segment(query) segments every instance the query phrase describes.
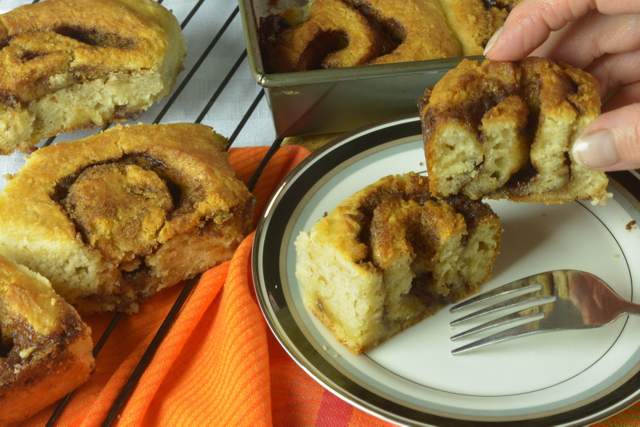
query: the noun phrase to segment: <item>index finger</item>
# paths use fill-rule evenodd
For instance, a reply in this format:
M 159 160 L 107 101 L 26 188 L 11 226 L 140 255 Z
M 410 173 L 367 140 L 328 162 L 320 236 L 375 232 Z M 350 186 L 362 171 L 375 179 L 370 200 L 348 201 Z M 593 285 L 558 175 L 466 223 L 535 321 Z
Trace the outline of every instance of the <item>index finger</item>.
M 524 0 L 512 10 L 506 20 L 501 33 L 496 35 L 495 42 L 486 53 L 487 57 L 493 60 L 512 61 L 521 59 L 528 55 L 547 40 L 551 31 L 557 31 L 569 23 L 578 19 L 594 9 L 598 10 L 601 14 L 614 15 L 640 13 L 640 1 L 636 0 Z

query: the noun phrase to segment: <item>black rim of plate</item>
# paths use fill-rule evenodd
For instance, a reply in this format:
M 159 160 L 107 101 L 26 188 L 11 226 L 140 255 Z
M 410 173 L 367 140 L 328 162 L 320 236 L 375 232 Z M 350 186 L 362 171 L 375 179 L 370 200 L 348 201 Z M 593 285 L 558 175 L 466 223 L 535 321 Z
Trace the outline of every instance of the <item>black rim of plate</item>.
M 280 343 L 297 364 L 325 388 L 357 407 L 389 421 L 407 425 L 460 426 L 474 426 L 498 424 L 502 426 L 536 426 L 583 425 L 597 422 L 625 409 L 640 399 L 640 371 L 610 392 L 586 405 L 551 415 L 527 416 L 520 420 L 470 420 L 443 416 L 415 409 L 387 399 L 355 383 L 327 360 L 327 356 L 318 351 L 299 326 L 291 311 L 286 293 L 287 286 L 282 286 L 285 265 L 280 258 L 289 239 L 285 238 L 290 221 L 304 196 L 318 183 L 318 179 L 332 173 L 326 171 L 339 166 L 346 161 L 366 155 L 366 151 L 375 150 L 391 142 L 421 134 L 419 116 L 406 116 L 370 125 L 345 134 L 312 154 L 295 168 L 283 181 L 273 194 L 256 228 L 252 259 L 253 280 L 260 307 L 269 326 Z M 636 201 L 640 200 L 640 184 L 638 178 L 628 171 L 609 173 L 610 178 L 625 188 Z

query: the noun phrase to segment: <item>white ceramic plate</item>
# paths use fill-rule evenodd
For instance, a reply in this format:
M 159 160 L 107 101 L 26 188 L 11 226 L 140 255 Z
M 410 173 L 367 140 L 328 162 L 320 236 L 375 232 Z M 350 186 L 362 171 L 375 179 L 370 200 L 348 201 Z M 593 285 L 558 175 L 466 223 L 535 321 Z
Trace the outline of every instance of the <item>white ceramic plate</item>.
M 286 178 L 271 200 L 257 228 L 253 258 L 254 280 L 263 313 L 277 338 L 299 365 L 330 391 L 370 413 L 399 424 L 456 426 L 473 425 L 482 422 L 516 425 L 534 422 L 538 425 L 583 425 L 603 419 L 640 400 L 640 316 L 624 316 L 607 327 L 591 330 L 546 333 L 502 343 L 452 357 L 451 350 L 473 339 L 451 342 L 449 337 L 465 328 L 451 328 L 448 323 L 456 317 L 444 309 L 365 354 L 356 357 L 334 340 L 331 334 L 302 306 L 300 285 L 294 274 L 296 255 L 293 242 L 300 231 L 308 231 L 316 221 L 353 193 L 389 174 L 426 171 L 418 117 L 407 117 L 373 125 L 342 137 L 309 157 Z M 501 249 L 490 280 L 482 287 L 482 291 L 531 274 L 562 268 L 585 270 L 604 278 L 623 297 L 640 302 L 640 231 L 633 221 L 640 223 L 640 176 L 633 171 L 611 174 L 611 200 L 603 207 L 577 201 L 560 205 L 488 202 L 500 217 L 504 229 Z

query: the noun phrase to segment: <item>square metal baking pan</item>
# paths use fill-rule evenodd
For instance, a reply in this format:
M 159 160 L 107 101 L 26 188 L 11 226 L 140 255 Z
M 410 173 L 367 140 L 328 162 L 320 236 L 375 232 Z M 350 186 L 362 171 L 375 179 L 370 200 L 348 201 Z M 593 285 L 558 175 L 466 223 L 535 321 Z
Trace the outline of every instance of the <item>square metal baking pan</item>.
M 273 118 L 276 135 L 280 137 L 308 134 L 319 134 L 345 132 L 377 121 L 418 112 L 417 101 L 427 87 L 432 86 L 449 70 L 456 66 L 463 58 L 452 58 L 391 64 L 371 65 L 348 68 L 317 70 L 298 72 L 266 74 L 260 51 L 258 27 L 260 17 L 285 10 L 271 7 L 266 0 L 239 0 L 239 6 L 247 48 L 248 59 L 252 74 L 258 84 L 263 87 Z

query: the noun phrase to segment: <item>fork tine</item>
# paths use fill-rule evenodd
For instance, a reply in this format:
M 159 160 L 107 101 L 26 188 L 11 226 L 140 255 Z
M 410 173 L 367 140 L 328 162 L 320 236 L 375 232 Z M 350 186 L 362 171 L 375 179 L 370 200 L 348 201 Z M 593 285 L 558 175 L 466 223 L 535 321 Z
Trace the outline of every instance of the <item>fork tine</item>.
M 487 322 L 450 337 L 452 341 L 487 330 L 506 325 L 522 320 L 526 320 L 539 319 L 544 317 L 544 313 L 538 312 L 533 313 L 528 309 L 523 309 L 525 310 L 518 311 Z
M 506 330 L 457 348 L 452 351 L 452 355 L 456 355 L 470 351 L 479 348 L 505 341 L 537 333 L 544 332 L 544 330 L 538 330 L 534 324 L 532 328 L 531 325 L 541 321 L 537 320 L 538 321 L 530 322 L 525 325 L 520 325 Z
M 551 296 L 535 298 L 534 299 L 531 293 L 526 293 L 528 294 L 518 296 L 495 304 L 462 317 L 454 320 L 450 324 L 451 326 L 499 311 L 517 307 L 529 303 L 534 303 L 539 305 L 554 301 L 555 297 Z
M 508 295 L 520 291 L 528 291 L 532 292 L 541 288 L 541 284 L 530 284 L 530 278 L 524 278 L 522 279 L 511 282 L 487 292 L 478 295 L 453 306 L 450 310 L 452 313 L 476 304 L 496 297 Z

